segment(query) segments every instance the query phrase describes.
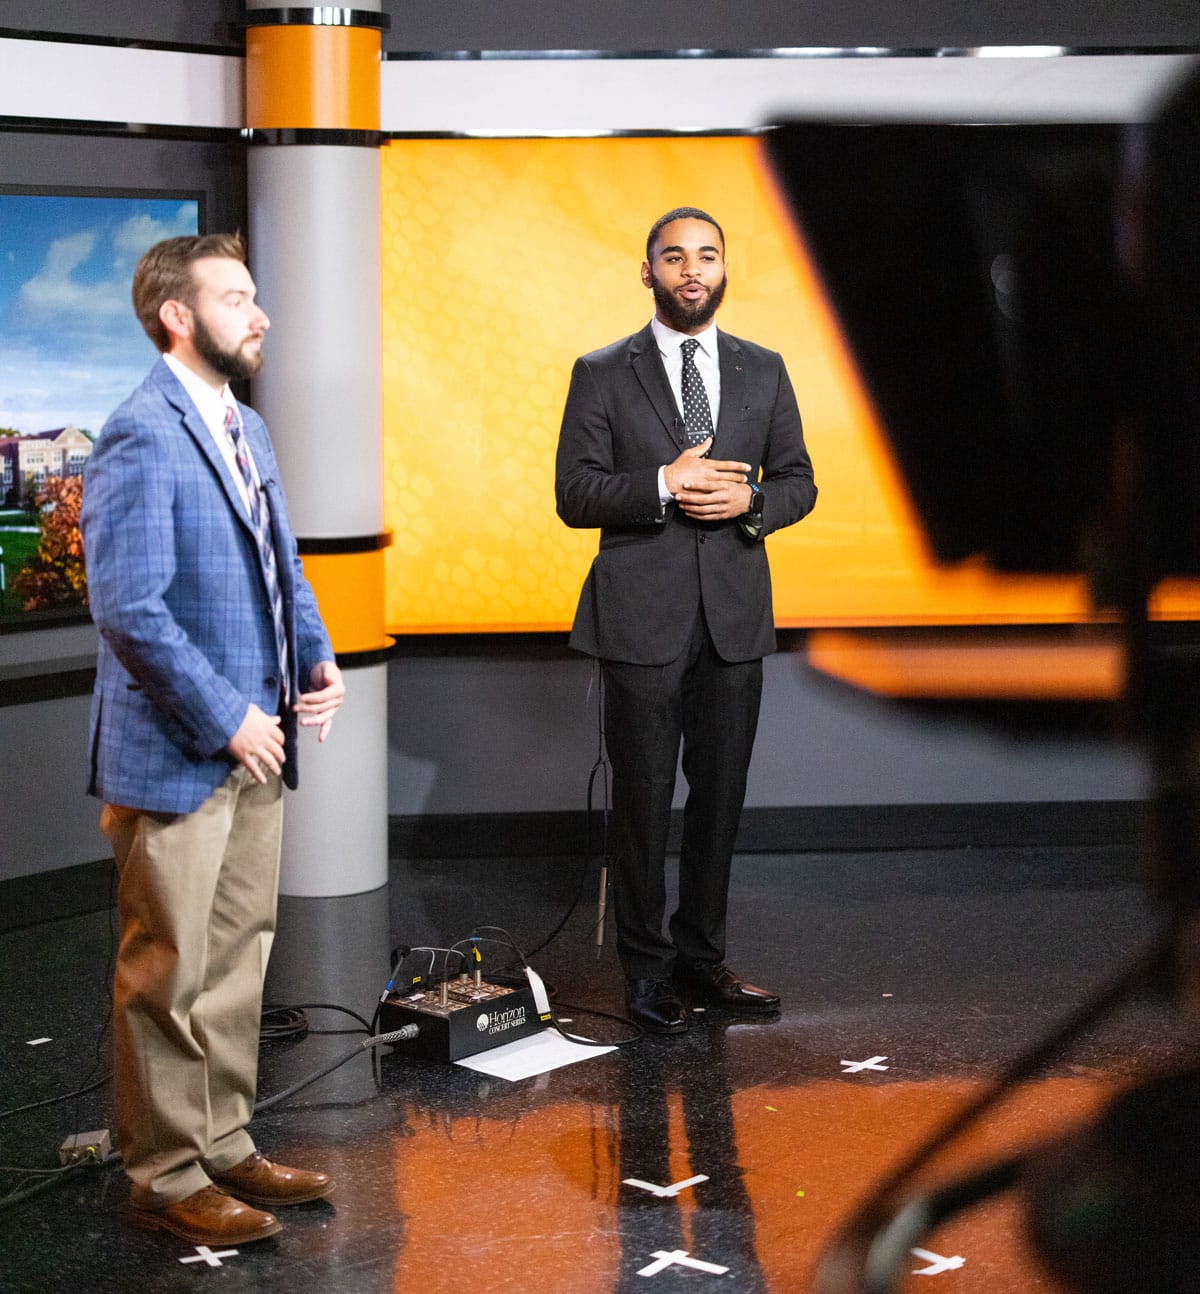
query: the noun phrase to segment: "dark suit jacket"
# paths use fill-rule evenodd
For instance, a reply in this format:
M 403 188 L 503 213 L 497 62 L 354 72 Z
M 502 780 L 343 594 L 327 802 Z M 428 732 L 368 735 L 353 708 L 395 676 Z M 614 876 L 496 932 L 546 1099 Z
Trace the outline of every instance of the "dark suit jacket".
M 584 585 L 569 645 L 603 659 L 650 665 L 668 664 L 684 649 L 701 602 L 716 651 L 728 662 L 758 659 L 775 649 L 770 577 L 762 537 L 802 518 L 813 508 L 817 493 L 795 397 L 780 355 L 719 330 L 720 410 L 710 457 L 749 463 L 764 495 L 762 536 L 748 538 L 736 520 L 711 523 L 694 522 L 672 504 L 659 508 L 657 469 L 675 459 L 685 446 L 684 429 L 650 325 L 638 333 L 576 360 L 563 417 L 556 464 L 556 496 L 559 515 L 570 527 L 601 527 L 600 547 Z
M 225 748 L 252 702 L 271 715 L 279 704 L 280 678 L 272 615 L 255 534 L 234 479 L 186 390 L 161 358 L 140 387 L 111 415 L 98 438 L 86 470 L 81 522 L 85 548 L 91 610 L 101 636 L 91 720 L 91 793 L 111 803 L 144 810 L 180 813 L 195 810 L 236 766 Z M 335 659 L 311 590 L 302 570 L 265 424 L 251 408 L 240 404 L 243 427 L 267 495 L 288 632 L 293 696 L 318 661 Z M 295 716 L 289 711 L 284 720 L 286 785 L 296 784 Z

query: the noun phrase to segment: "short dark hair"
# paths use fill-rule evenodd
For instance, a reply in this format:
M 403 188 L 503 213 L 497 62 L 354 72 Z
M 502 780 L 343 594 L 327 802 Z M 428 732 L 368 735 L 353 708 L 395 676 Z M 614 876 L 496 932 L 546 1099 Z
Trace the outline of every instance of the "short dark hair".
M 196 286 L 191 272 L 194 261 L 210 257 L 223 257 L 246 263 L 246 249 L 240 234 L 218 233 L 206 235 L 173 237 L 155 244 L 140 259 L 133 275 L 132 296 L 134 310 L 145 331 L 160 352 L 170 350 L 170 337 L 159 317 L 160 307 L 168 300 L 178 300 L 189 306 L 195 305 Z
M 680 219 L 697 219 L 709 223 L 717 230 L 723 249 L 725 242 L 723 231 L 719 223 L 708 213 L 698 208 L 685 206 L 672 209 L 656 220 L 649 232 L 646 242 L 646 261 L 651 262 L 654 244 L 663 227 L 667 224 Z

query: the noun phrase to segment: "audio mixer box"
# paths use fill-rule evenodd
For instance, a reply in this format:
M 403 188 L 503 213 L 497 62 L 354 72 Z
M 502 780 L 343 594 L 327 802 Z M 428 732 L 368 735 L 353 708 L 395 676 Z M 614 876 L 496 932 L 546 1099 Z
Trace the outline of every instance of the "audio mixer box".
M 429 986 L 421 984 L 389 992 L 380 1005 L 379 1030 L 387 1033 L 409 1025 L 417 1025 L 417 1037 L 404 1044 L 404 1050 L 430 1059 L 453 1062 L 537 1033 L 551 1024 L 551 1014 L 543 992 L 537 995 L 529 984 L 510 986 L 494 984 L 465 975 L 457 979 Z

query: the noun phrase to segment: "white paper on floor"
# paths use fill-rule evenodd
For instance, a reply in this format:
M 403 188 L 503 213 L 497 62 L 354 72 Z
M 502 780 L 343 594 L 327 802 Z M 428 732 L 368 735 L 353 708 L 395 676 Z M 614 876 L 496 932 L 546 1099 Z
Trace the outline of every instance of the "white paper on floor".
M 547 1029 L 539 1033 L 457 1061 L 458 1065 L 486 1074 L 511 1081 L 527 1078 L 586 1059 L 599 1056 L 615 1050 L 614 1046 L 587 1046 L 569 1041 L 553 1030 Z

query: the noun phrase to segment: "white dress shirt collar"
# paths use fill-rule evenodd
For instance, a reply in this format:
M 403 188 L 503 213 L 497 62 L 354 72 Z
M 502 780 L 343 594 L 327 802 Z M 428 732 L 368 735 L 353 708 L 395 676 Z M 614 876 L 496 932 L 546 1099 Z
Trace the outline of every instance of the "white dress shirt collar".
M 660 351 L 665 354 L 678 355 L 681 344 L 690 337 L 697 341 L 705 355 L 712 359 L 716 359 L 718 355 L 718 331 L 715 319 L 702 332 L 693 335 L 679 332 L 665 324 L 655 315 L 651 321 L 651 329 Z

